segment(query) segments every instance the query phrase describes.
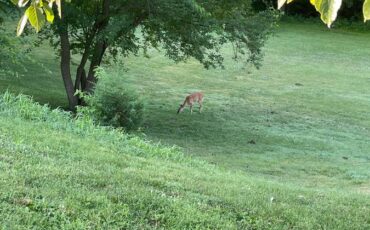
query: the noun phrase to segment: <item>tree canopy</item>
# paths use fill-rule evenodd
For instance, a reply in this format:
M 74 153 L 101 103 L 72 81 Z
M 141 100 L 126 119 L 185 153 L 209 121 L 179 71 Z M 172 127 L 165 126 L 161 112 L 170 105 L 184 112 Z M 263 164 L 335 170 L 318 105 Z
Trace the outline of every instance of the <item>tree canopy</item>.
M 39 35 L 42 41 L 48 40 L 52 43 L 56 50 L 60 50 L 62 74 L 71 109 L 79 102 L 74 93 L 78 90 L 91 92 L 96 81 L 95 68 L 101 64 L 104 58 L 115 58 L 121 55 L 137 54 L 140 49 L 145 51 L 150 47 L 160 48 L 171 59 L 178 62 L 193 58 L 197 60 L 207 68 L 221 66 L 224 60 L 221 50 L 222 46 L 227 43 L 232 43 L 235 48 L 235 56 L 241 57 L 258 67 L 261 63 L 262 55 L 261 49 L 275 22 L 278 14 L 272 10 L 256 13 L 251 8 L 250 0 L 221 1 L 217 0 L 98 0 L 91 1 L 74 0 L 69 3 L 64 1 L 50 0 L 37 1 L 33 0 L 11 0 L 14 2 L 26 4 L 27 9 L 24 15 L 38 32 L 46 20 L 54 23 L 48 25 Z M 81 58 L 78 66 L 74 84 L 72 81 L 70 63 L 72 53 L 79 54 Z M 40 20 L 39 26 L 31 21 L 36 18 Z M 20 27 L 23 28 L 24 19 L 20 19 Z M 37 14 L 27 13 L 30 8 Z M 50 15 L 54 15 L 53 21 Z

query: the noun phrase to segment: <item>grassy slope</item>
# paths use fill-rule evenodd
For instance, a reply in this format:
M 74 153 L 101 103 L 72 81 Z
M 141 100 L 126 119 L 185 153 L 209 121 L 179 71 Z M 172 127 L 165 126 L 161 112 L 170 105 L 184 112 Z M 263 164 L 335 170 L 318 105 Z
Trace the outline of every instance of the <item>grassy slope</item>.
M 266 56 L 263 68 L 259 71 L 253 70 L 249 73 L 238 64 L 228 61 L 226 70 L 214 70 L 206 71 L 196 62 L 175 65 L 154 51 L 150 60 L 140 57 L 131 57 L 126 61 L 129 73 L 119 72 L 128 84 L 142 91 L 147 103 L 145 131 L 148 138 L 183 147 L 186 152 L 228 169 L 241 170 L 249 175 L 296 186 L 319 187 L 325 189 L 347 189 L 369 194 L 370 180 L 369 148 L 370 124 L 368 117 L 370 110 L 368 92 L 370 84 L 367 59 L 370 50 L 369 35 L 331 30 L 327 30 L 324 26 L 285 24 L 279 30 L 277 36 L 270 41 L 266 49 Z M 37 101 L 44 102 L 51 101 L 53 105 L 65 105 L 65 97 L 62 88 L 62 84 L 58 76 L 57 61 L 47 58 L 48 49 L 40 49 L 35 56 L 44 62 L 54 74 L 36 72 L 35 66 L 30 65 L 31 69 L 26 75 L 17 79 L 0 76 L 0 89 L 7 88 L 33 95 Z M 177 107 L 187 93 L 200 89 L 206 93 L 204 114 L 190 116 L 187 112 L 179 116 L 174 115 Z M 257 144 L 248 144 L 253 139 Z M 303 84 L 298 87 L 295 83 Z
M 278 34 L 267 45 L 265 62 L 261 70 L 248 72 L 235 63 L 229 62 L 226 70 L 218 70 L 204 71 L 200 65 L 195 62 L 177 65 L 172 63 L 154 52 L 150 62 L 143 58 L 130 58 L 127 65 L 130 70 L 127 74 L 123 74 L 129 83 L 144 92 L 148 105 L 146 133 L 150 138 L 184 147 L 187 152 L 227 168 L 242 170 L 249 174 L 310 187 L 345 188 L 368 191 L 370 184 L 370 160 L 369 155 L 370 139 L 370 98 L 368 92 L 370 85 L 368 58 L 370 51 L 369 35 L 327 30 L 324 26 L 284 24 L 279 30 Z M 205 92 L 205 109 L 203 114 L 190 116 L 187 111 L 179 116 L 174 115 L 177 107 L 187 93 L 200 89 Z M 248 144 L 253 139 L 257 144 Z
M 209 164 L 182 157 L 177 151 L 149 145 L 137 138 L 129 139 L 116 132 L 95 128 L 84 121 L 74 122 L 57 112 L 51 112 L 29 104 L 24 98 L 10 105 L 0 103 L 0 229 L 88 229 L 116 229 L 120 228 L 141 229 L 153 228 L 176 229 L 248 229 L 320 229 L 364 229 L 369 228 L 370 202 L 365 195 L 314 190 L 299 188 L 252 178 L 240 172 L 227 172 Z

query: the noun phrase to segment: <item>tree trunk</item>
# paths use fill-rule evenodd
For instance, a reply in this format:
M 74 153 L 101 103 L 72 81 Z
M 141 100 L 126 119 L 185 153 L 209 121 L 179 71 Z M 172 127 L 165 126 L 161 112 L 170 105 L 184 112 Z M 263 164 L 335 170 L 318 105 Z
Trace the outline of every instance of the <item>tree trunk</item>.
M 70 70 L 71 61 L 70 44 L 68 30 L 68 23 L 64 19 L 57 16 L 55 22 L 57 26 L 57 33 L 60 38 L 60 53 L 61 59 L 60 63 L 61 73 L 65 88 L 67 97 L 69 104 L 69 109 L 74 112 L 78 103 L 78 99 L 75 95 L 75 91 L 71 75 L 71 68 Z M 57 9 L 53 8 L 55 16 L 57 13 Z M 64 9 L 63 5 L 62 9 Z M 62 3 L 63 4 L 63 0 Z
M 91 62 L 89 70 L 86 81 L 86 86 L 84 90 L 85 91 L 91 93 L 93 90 L 93 88 L 97 81 L 97 79 L 95 75 L 95 71 L 96 67 L 100 66 L 103 57 L 106 49 L 107 48 L 106 43 L 107 42 L 102 41 L 98 43 L 97 43 L 95 48 L 93 56 Z
M 60 53 L 61 57 L 61 61 L 60 64 L 62 77 L 64 84 L 69 104 L 69 109 L 74 112 L 78 103 L 78 98 L 74 95 L 75 93 L 74 85 L 72 80 L 71 73 L 70 64 L 71 60 L 70 45 L 68 31 L 68 24 L 62 19 L 58 17 L 57 18 L 56 23 L 58 23 L 58 31 L 60 39 L 60 45 L 61 49 Z
M 95 23 L 90 33 L 87 37 L 88 37 L 86 42 L 84 50 L 79 66 L 78 65 L 75 81 L 75 90 L 79 89 L 85 89 L 86 85 L 86 77 L 85 66 L 87 62 L 88 58 L 90 54 L 91 46 L 96 34 L 97 30 L 97 23 Z M 81 88 L 80 87 L 81 84 Z
M 93 88 L 97 81 L 97 79 L 95 75 L 95 71 L 96 67 L 100 66 L 103 57 L 105 52 L 108 45 L 106 39 L 102 38 L 96 42 L 94 51 L 91 61 L 89 70 L 86 81 L 86 86 L 83 90 L 89 93 L 93 92 Z M 110 0 L 104 0 L 102 4 L 102 12 L 101 16 L 96 24 L 97 28 L 96 34 L 102 33 L 108 24 L 110 18 L 109 17 L 109 12 Z
M 75 91 L 73 83 L 71 76 L 70 67 L 70 62 L 71 58 L 70 51 L 70 47 L 67 29 L 67 27 L 60 32 L 61 57 L 61 72 L 69 103 L 69 109 L 73 111 L 74 111 L 78 103 L 77 97 L 74 95 Z

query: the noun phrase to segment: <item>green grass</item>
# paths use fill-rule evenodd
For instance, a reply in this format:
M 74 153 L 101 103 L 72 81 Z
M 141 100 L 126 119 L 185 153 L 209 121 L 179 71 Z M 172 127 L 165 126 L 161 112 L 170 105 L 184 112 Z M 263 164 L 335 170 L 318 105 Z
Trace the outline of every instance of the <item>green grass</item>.
M 153 51 L 150 61 L 140 57 L 127 59 L 128 73 L 122 74 L 129 84 L 142 91 L 148 104 L 145 132 L 150 139 L 159 140 L 165 143 L 180 145 L 188 153 L 229 169 L 241 170 L 251 175 L 281 182 L 290 182 L 300 186 L 348 189 L 367 191 L 370 185 L 370 140 L 370 121 L 368 117 L 370 113 L 370 98 L 368 92 L 370 85 L 367 58 L 370 53 L 369 34 L 327 30 L 324 26 L 283 24 L 274 38 L 270 40 L 265 51 L 266 56 L 262 70 L 243 69 L 242 65 L 228 62 L 226 70 L 215 70 L 205 71 L 198 63 L 191 61 L 185 64 L 176 65 Z M 204 113 L 190 115 L 188 111 L 178 116 L 174 115 L 178 105 L 182 101 L 187 93 L 201 89 L 205 94 Z M 249 144 L 252 139 L 257 144 Z
M 114 130 L 105 129 L 93 126 L 89 120 L 83 117 L 74 121 L 66 114 L 33 104 L 25 97 L 14 98 L 8 95 L 0 99 L 0 225 L 2 229 L 176 229 L 365 229 L 369 228 L 370 202 L 366 195 L 315 190 L 293 187 L 287 184 L 275 183 L 250 177 L 241 172 L 229 172 L 204 162 L 186 157 L 175 149 L 156 146 L 135 137 L 131 138 Z
M 226 63 L 226 70 L 205 70 L 195 60 L 184 64 L 175 64 L 155 51 L 151 51 L 151 59 L 140 57 L 131 57 L 125 61 L 128 72 L 123 72 L 121 68 L 113 67 L 124 79 L 125 83 L 143 93 L 147 103 L 146 121 L 144 127 L 144 131 L 148 138 L 171 145 L 175 144 L 184 148 L 185 152 L 226 168 L 240 170 L 254 176 L 314 187 L 318 186 L 357 189 L 362 190 L 370 186 L 369 151 L 370 122 L 367 115 L 370 113 L 368 92 L 370 81 L 368 76 L 367 59 L 370 47 L 368 34 L 332 30 L 328 30 L 322 25 L 311 25 L 283 24 L 274 38 L 270 40 L 265 51 L 266 55 L 263 68 L 257 71 L 252 68 L 243 69 L 243 65 L 230 61 Z M 43 48 L 35 51 L 35 59 L 42 61 L 52 74 L 36 70 L 38 66 L 31 63 L 28 72 L 19 78 L 1 76 L 1 88 L 32 95 L 42 103 L 49 102 L 53 106 L 66 106 L 66 101 L 61 80 L 59 76 L 57 59 L 44 58 L 50 56 L 50 50 Z M 205 94 L 205 114 L 191 116 L 186 112 L 178 116 L 174 115 L 178 105 L 182 102 L 186 94 L 201 89 Z M 252 139 L 257 144 L 249 144 Z
M 370 185 L 370 108 L 368 62 L 370 51 L 369 34 L 327 29 L 322 25 L 284 23 L 279 29 L 277 35 L 268 42 L 263 66 L 259 71 L 228 60 L 225 70 L 204 70 L 195 60 L 176 65 L 154 50 L 150 51 L 151 59 L 140 57 L 130 57 L 125 60 L 127 73 L 119 66 L 109 67 L 112 74 L 121 74 L 125 84 L 141 92 L 146 102 L 145 122 L 142 128 L 146 138 L 170 146 L 180 146 L 185 155 L 194 156 L 194 160 L 172 157 L 154 157 L 162 152 L 156 146 L 143 148 L 139 139 L 117 149 L 108 137 L 83 135 L 69 130 L 58 130 L 48 122 L 38 122 L 2 115 L 0 119 L 1 160 L 0 215 L 5 216 L 4 227 L 19 222 L 21 227 L 54 223 L 46 213 L 58 218 L 54 226 L 63 225 L 67 228 L 117 226 L 133 226 L 137 228 L 196 228 L 244 228 L 253 226 L 257 229 L 267 228 L 332 229 L 369 229 Z M 48 58 L 50 50 L 43 48 L 34 52 L 35 58 L 43 62 L 53 74 L 38 71 L 36 65 L 30 63 L 29 70 L 18 78 L 0 75 L 0 91 L 21 92 L 32 95 L 38 102 L 65 107 L 66 99 L 58 70 L 58 61 Z M 198 90 L 205 92 L 204 113 L 190 115 L 188 110 L 176 116 L 176 110 L 187 94 Z M 31 208 L 24 204 L 29 197 L 33 202 Z M 128 222 L 119 224 L 118 219 Z M 225 52 L 231 55 L 226 47 Z

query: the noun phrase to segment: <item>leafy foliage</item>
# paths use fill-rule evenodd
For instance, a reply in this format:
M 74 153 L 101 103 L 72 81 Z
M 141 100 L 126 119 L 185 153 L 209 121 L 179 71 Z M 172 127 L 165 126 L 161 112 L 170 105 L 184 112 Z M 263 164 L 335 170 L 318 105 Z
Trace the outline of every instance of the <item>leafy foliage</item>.
M 321 16 L 321 20 L 328 25 L 329 29 L 331 25 L 336 19 L 337 15 L 337 14 L 342 4 L 342 0 L 310 0 L 310 2 L 320 14 Z M 370 19 L 370 1 L 368 0 L 364 0 L 363 7 L 363 12 L 364 20 L 365 22 Z M 285 3 L 289 3 L 295 1 L 293 0 L 278 0 L 278 8 L 281 8 Z
M 364 2 L 363 9 L 364 20 L 365 22 L 370 19 L 370 2 L 369 0 L 365 0 Z
M 133 90 L 122 87 L 122 81 L 120 76 L 108 74 L 104 69 L 100 68 L 97 71 L 97 75 L 99 80 L 95 87 L 94 94 L 92 95 L 87 95 L 83 96 L 89 106 L 86 108 L 80 108 L 80 110 L 88 114 L 98 123 L 105 126 L 122 127 L 128 131 L 138 129 L 143 120 L 143 112 L 144 106 L 142 101 L 138 97 Z
M 252 13 L 249 1 L 242 0 L 230 2 L 205 0 L 199 1 L 158 0 L 154 1 L 110 1 L 109 12 L 106 23 L 102 28 L 98 28 L 103 22 L 101 17 L 102 7 L 102 1 L 89 2 L 77 0 L 65 5 L 65 21 L 70 27 L 71 46 L 74 53 L 84 54 L 86 46 L 90 44 L 87 38 L 93 39 L 92 44 L 95 45 L 104 40 L 110 54 L 114 57 L 119 54 L 126 55 L 130 53 L 136 54 L 141 48 L 146 49 L 150 46 L 157 47 L 162 46 L 165 50 L 167 56 L 177 62 L 184 61 L 191 57 L 195 58 L 207 67 L 222 66 L 223 58 L 220 50 L 223 44 L 230 42 L 235 43 L 238 53 L 247 56 L 249 61 L 258 65 L 262 57 L 261 49 L 277 18 L 276 12 L 270 10 L 256 14 Z M 141 31 L 141 36 L 137 33 Z
M 271 33 L 279 14 L 271 9 L 256 14 L 251 8 L 250 1 L 244 0 L 233 1 L 195 0 L 190 1 L 170 0 L 141 1 L 131 0 L 124 1 L 112 0 L 89 1 L 75 0 L 68 4 L 63 4 L 63 16 L 50 26 L 51 30 L 43 30 L 40 36 L 41 41 L 49 40 L 59 52 L 59 44 L 63 54 L 62 65 L 64 69 L 62 76 L 66 83 L 66 90 L 70 100 L 70 108 L 74 108 L 73 92 L 78 90 L 91 92 L 97 79 L 95 75 L 95 69 L 104 61 L 114 61 L 131 54 L 137 55 L 142 49 L 145 55 L 149 47 L 160 48 L 164 51 L 165 55 L 176 62 L 185 61 L 193 57 L 203 64 L 205 68 L 218 67 L 223 67 L 224 57 L 222 49 L 225 44 L 232 43 L 235 48 L 235 58 L 255 65 L 259 68 L 263 55 L 262 48 L 266 40 Z M 70 53 L 79 54 L 81 58 L 77 69 L 74 86 L 69 71 Z
M 44 25 L 46 21 L 50 23 L 54 22 L 54 13 L 52 9 L 55 4 L 60 17 L 61 17 L 61 5 L 62 0 L 9 0 L 20 8 L 26 8 L 24 14 L 21 18 L 18 25 L 17 30 L 17 34 L 18 36 L 22 34 L 24 29 L 27 22 L 29 22 L 34 29 L 39 32 Z

